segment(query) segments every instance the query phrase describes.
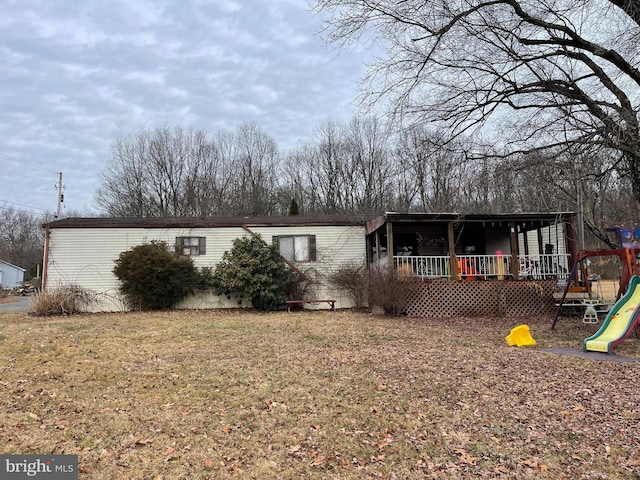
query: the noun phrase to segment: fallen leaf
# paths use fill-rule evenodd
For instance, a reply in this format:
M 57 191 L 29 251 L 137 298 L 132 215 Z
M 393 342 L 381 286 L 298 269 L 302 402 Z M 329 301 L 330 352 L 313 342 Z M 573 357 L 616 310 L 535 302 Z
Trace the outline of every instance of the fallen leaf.
M 458 449 L 456 452 L 460 455 L 460 461 L 466 464 L 471 465 L 475 465 L 476 461 L 474 457 L 473 457 L 466 451 L 462 449 Z
M 320 455 L 319 455 L 308 465 L 313 466 L 320 466 L 324 464 L 325 460 L 324 456 Z

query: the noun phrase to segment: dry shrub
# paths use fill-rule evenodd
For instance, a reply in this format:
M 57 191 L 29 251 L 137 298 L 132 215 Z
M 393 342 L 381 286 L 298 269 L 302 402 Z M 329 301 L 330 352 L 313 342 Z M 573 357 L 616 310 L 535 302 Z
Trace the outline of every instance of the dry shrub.
M 77 285 L 66 285 L 44 291 L 38 291 L 31 297 L 31 304 L 34 314 L 38 316 L 67 315 L 85 312 L 93 304 L 97 301 L 96 293 L 90 290 L 81 287 Z
M 382 308 L 385 314 L 391 316 L 398 316 L 402 314 L 406 305 L 407 299 L 412 283 L 410 279 L 399 275 L 396 269 L 385 266 L 377 266 L 370 269 L 368 286 L 369 304 L 371 307 L 376 306 Z
M 367 306 L 367 296 L 369 288 L 369 276 L 367 267 L 363 264 L 354 262 L 343 265 L 329 276 L 329 281 L 333 286 L 346 294 L 353 303 L 354 306 L 359 308 Z

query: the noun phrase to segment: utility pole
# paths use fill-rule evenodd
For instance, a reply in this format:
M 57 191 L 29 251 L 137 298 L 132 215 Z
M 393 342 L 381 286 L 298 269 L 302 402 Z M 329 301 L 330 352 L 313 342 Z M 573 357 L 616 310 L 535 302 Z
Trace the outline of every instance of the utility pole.
M 63 188 L 62 179 L 62 172 L 58 172 L 59 179 L 58 180 L 57 186 L 58 190 L 57 211 L 55 218 L 59 218 L 61 213 L 61 205 L 64 201 L 64 197 L 62 192 Z

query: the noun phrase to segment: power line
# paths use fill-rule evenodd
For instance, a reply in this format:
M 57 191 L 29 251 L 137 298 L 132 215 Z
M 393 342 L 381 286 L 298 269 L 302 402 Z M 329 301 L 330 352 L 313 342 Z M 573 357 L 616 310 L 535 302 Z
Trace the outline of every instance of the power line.
M 33 168 L 37 168 L 51 174 L 55 174 L 58 172 L 54 172 L 40 166 L 39 165 L 31 164 L 23 160 L 21 160 L 6 154 L 0 152 L 0 156 L 2 156 L 24 164 L 33 167 Z
M 8 203 L 9 204 L 18 206 L 31 209 L 45 211 L 45 212 L 49 210 L 45 209 L 39 208 L 38 207 L 34 207 L 16 203 L 0 199 L 0 202 Z
M 13 172 L 9 172 L 4 170 L 0 170 L 0 172 L 7 174 L 14 175 L 29 179 L 34 180 L 41 182 L 48 182 L 51 180 L 49 179 L 44 179 L 32 177 L 20 174 Z
M 45 211 L 44 213 L 38 212 L 36 212 L 32 210 L 28 210 L 17 208 L 5 206 L 0 206 L 0 210 L 9 210 L 13 212 L 17 212 L 24 213 L 31 215 L 46 215 L 50 214 L 53 216 L 50 211 Z

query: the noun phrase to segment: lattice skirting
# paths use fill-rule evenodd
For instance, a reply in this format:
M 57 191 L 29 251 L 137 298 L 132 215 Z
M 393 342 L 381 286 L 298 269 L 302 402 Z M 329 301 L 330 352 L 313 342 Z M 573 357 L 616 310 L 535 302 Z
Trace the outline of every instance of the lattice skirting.
M 467 317 L 490 316 L 502 317 L 507 316 L 528 316 L 554 313 L 555 309 L 552 293 L 556 288 L 556 280 L 547 280 L 533 281 L 529 280 L 515 281 L 454 281 L 432 280 L 434 281 L 414 282 L 409 290 L 406 312 L 409 316 L 426 317 Z

